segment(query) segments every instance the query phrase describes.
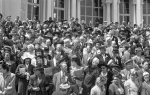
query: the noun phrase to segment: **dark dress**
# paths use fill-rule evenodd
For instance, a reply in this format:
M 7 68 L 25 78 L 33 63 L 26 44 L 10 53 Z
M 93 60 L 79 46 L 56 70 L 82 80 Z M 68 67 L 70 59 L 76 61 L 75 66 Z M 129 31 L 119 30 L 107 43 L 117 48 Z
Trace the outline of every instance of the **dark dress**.
M 96 79 L 99 75 L 99 71 L 100 72 L 98 67 L 94 67 L 96 68 L 91 68 L 90 71 L 88 67 L 86 71 L 85 69 L 85 77 L 83 83 L 83 84 L 85 88 L 84 90 L 86 91 L 86 95 L 90 95 L 90 91 L 91 89 L 95 84 Z
M 26 78 L 26 75 L 21 73 L 20 73 L 19 69 L 22 68 L 26 68 L 26 70 L 31 76 L 33 74 L 33 70 L 34 66 L 33 65 L 29 65 L 27 69 L 26 66 L 24 64 L 20 64 L 20 66 L 19 64 L 16 70 L 16 75 L 18 79 L 18 95 L 27 95 L 27 91 L 28 81 Z
M 50 90 L 52 90 L 51 85 L 52 87 L 52 80 L 51 76 L 47 75 L 45 75 L 44 72 L 41 76 L 41 82 L 38 81 L 38 77 L 36 75 L 32 75 L 30 78 L 28 88 L 29 92 L 30 90 L 30 95 L 51 95 Z M 34 92 L 33 87 L 38 87 L 41 89 L 39 91 L 35 91 Z M 46 91 L 46 87 L 49 87 L 49 90 Z

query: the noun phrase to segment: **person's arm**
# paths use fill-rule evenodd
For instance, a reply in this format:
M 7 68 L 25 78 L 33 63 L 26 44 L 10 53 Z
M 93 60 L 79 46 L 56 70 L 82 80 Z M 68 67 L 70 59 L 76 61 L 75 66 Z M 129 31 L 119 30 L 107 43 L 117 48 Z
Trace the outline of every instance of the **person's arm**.
M 10 82 L 9 82 L 8 86 L 4 88 L 4 90 L 3 94 L 6 95 L 11 95 L 15 87 L 15 75 L 13 74 L 11 74 Z
M 124 87 L 125 95 L 128 95 L 129 91 L 129 83 L 128 85 L 127 80 L 124 84 Z
M 112 84 L 110 84 L 109 89 L 109 95 L 114 95 L 116 93 L 114 92 L 115 90 Z
M 56 88 L 56 86 L 57 76 L 58 75 L 54 74 L 53 79 L 53 83 Z
M 26 78 L 26 74 L 22 73 L 20 73 L 20 70 L 19 70 L 21 66 L 22 65 L 18 65 L 18 66 L 15 73 L 17 77 L 22 78 L 26 79 L 24 78 Z
M 97 95 L 94 89 L 92 87 L 90 94 L 91 95 Z

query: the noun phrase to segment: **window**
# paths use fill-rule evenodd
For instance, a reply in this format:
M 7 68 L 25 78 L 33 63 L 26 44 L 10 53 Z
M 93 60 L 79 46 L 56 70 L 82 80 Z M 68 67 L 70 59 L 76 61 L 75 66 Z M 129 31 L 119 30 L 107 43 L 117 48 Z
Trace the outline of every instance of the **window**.
M 87 24 L 88 23 L 91 21 L 93 22 L 93 26 L 95 24 L 95 20 L 98 19 L 99 19 L 101 24 L 103 23 L 103 9 L 101 5 L 102 5 L 102 4 L 101 0 L 82 0 L 81 3 L 81 20 L 85 20 Z
M 36 18 L 36 20 L 39 20 L 39 0 L 28 0 L 28 15 L 27 16 L 29 20 L 33 20 L 31 19 Z
M 122 23 L 124 21 L 128 23 L 129 21 L 130 23 L 130 14 L 129 7 L 130 3 L 129 5 L 129 0 L 120 0 L 120 23 Z
M 143 6 L 143 18 L 144 24 L 148 24 L 146 25 L 150 24 L 150 0 L 143 0 L 144 5 Z
M 54 19 L 56 19 L 57 21 L 61 21 L 65 19 L 65 1 L 63 0 L 54 0 L 54 15 L 53 13 Z

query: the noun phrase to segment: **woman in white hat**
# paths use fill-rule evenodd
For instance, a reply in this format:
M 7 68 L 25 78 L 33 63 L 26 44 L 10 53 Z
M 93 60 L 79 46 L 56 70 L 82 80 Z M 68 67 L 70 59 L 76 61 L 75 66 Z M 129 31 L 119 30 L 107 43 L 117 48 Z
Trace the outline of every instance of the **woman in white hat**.
M 141 95 L 150 95 L 150 78 L 149 80 L 150 76 L 148 72 L 145 72 L 143 73 L 144 81 L 142 85 L 142 88 Z

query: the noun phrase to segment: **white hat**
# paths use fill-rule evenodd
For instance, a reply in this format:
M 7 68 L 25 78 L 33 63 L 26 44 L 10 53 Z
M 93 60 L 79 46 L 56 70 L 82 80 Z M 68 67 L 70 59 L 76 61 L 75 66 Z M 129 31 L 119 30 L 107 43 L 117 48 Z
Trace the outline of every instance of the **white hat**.
M 144 76 L 149 75 L 149 73 L 148 72 L 144 72 L 143 75 Z

